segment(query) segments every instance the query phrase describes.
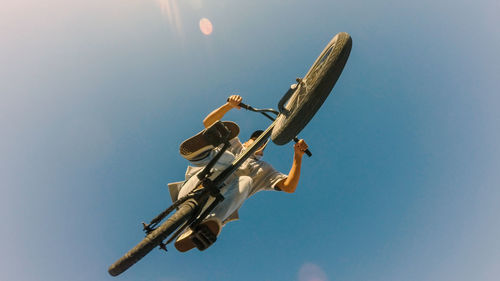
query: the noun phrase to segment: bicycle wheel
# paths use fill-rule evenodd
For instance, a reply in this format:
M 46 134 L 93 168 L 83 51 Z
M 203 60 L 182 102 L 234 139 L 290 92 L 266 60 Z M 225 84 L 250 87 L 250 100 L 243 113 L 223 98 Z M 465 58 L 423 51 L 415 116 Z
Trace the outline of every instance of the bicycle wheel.
M 187 221 L 192 215 L 197 204 L 194 200 L 188 200 L 180 206 L 179 210 L 169 218 L 159 227 L 149 234 L 138 244 L 108 268 L 109 275 L 116 276 L 122 273 L 133 265 L 147 254 L 158 245 L 179 227 Z
M 278 145 L 284 145 L 298 135 L 301 130 L 305 127 L 319 109 L 330 93 L 336 82 L 340 76 L 349 56 L 352 46 L 352 40 L 349 34 L 342 32 L 335 35 L 319 56 L 307 73 L 285 106 L 288 113 L 279 115 L 276 120 L 275 126 L 270 137 L 274 143 Z

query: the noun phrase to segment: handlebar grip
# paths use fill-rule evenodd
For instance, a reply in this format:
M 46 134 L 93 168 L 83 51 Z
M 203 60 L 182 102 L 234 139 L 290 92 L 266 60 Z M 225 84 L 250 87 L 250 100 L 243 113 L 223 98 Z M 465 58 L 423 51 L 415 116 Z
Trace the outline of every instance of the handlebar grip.
M 306 149 L 305 152 L 308 156 L 309 158 L 310 156 L 311 158 L 312 154 L 309 149 Z M 293 139 L 295 143 L 296 143 L 300 140 L 296 137 Z
M 240 102 L 239 106 L 243 108 L 248 110 L 249 108 L 250 110 L 250 106 L 245 104 L 241 102 Z M 227 102 L 229 102 L 229 98 L 228 97 Z
M 239 106 L 245 109 L 249 110 L 250 108 L 250 106 L 243 103 L 240 103 Z

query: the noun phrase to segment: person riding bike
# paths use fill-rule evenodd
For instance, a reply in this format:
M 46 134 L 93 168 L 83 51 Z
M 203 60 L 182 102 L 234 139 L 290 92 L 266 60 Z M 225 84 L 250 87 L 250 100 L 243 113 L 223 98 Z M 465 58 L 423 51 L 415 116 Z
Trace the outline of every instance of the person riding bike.
M 225 182 L 225 186 L 221 188 L 221 193 L 225 198 L 201 224 L 206 226 L 215 236 L 219 236 L 222 226 L 227 222 L 238 219 L 238 209 L 242 206 L 243 202 L 257 192 L 263 190 L 273 190 L 294 193 L 299 182 L 302 158 L 308 147 L 305 141 L 301 139 L 294 146 L 294 152 L 292 166 L 288 175 L 278 172 L 269 164 L 261 160 L 267 143 L 263 145 L 236 170 Z M 184 182 L 169 183 L 169 189 L 173 202 L 185 196 L 195 189 L 200 187 L 198 178 L 196 177 L 220 150 L 220 146 L 215 147 L 207 142 L 202 132 L 182 143 L 180 148 L 182 156 L 194 166 L 188 166 Z M 259 130 L 254 132 L 246 142 L 242 144 L 237 136 L 240 128 L 233 122 L 225 121 L 221 123 L 230 131 L 229 140 L 231 145 L 221 156 L 215 165 L 213 177 L 217 176 L 224 168 L 228 167 L 237 156 L 245 151 L 260 135 L 263 131 Z M 242 97 L 238 95 L 231 95 L 226 103 L 213 111 L 203 120 L 204 127 L 208 128 L 221 120 L 227 112 L 234 108 L 240 109 L 239 105 L 242 101 Z M 195 243 L 191 239 L 194 234 L 192 229 L 188 228 L 185 232 L 178 237 L 175 243 L 175 248 L 181 252 L 185 252 L 195 247 Z

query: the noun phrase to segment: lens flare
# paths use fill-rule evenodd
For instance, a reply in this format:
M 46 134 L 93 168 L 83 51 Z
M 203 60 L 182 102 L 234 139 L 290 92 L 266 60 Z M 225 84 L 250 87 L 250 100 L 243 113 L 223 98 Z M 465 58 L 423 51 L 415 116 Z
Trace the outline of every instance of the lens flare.
M 202 18 L 199 22 L 199 26 L 202 33 L 207 36 L 211 34 L 213 30 L 213 26 L 211 22 L 206 18 Z
M 299 281 L 328 281 L 326 274 L 318 265 L 309 262 L 302 265 L 299 271 L 298 278 Z
M 182 24 L 180 12 L 178 5 L 177 0 L 156 0 L 159 5 L 162 13 L 167 19 L 169 23 L 179 35 L 182 35 L 183 31 L 182 30 Z

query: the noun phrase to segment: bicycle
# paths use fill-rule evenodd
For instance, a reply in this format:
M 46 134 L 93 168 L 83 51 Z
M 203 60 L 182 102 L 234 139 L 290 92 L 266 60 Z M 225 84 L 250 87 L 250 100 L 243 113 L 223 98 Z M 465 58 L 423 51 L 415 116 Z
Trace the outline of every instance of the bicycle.
M 271 125 L 255 140 L 245 152 L 236 157 L 234 161 L 214 179 L 209 178 L 212 174 L 212 169 L 219 158 L 230 146 L 228 138 L 230 132 L 220 121 L 207 128 L 204 133 L 206 137 L 216 143 L 223 143 L 222 148 L 210 162 L 198 175 L 200 187 L 196 189 L 184 197 L 179 199 L 147 224 L 143 223 L 143 229 L 146 233 L 146 237 L 138 244 L 108 268 L 109 275 L 117 276 L 129 268 L 156 247 L 166 251 L 166 245 L 172 242 L 189 226 L 195 233 L 193 240 L 198 250 L 203 250 L 215 242 L 216 236 L 207 229 L 199 225 L 224 198 L 219 191 L 226 179 L 239 168 L 241 164 L 271 138 L 276 145 L 283 145 L 293 140 L 298 141 L 297 135 L 308 123 L 319 109 L 328 96 L 340 76 L 349 56 L 352 46 L 352 40 L 349 34 L 342 32 L 334 36 L 321 53 L 306 74 L 303 79 L 296 78 L 297 84 L 292 85 L 278 103 L 278 110 L 270 109 L 260 109 L 241 103 L 241 107 L 247 110 L 260 113 L 273 121 Z M 308 156 L 312 155 L 310 151 L 305 151 Z M 272 118 L 271 114 L 275 114 L 276 118 Z

